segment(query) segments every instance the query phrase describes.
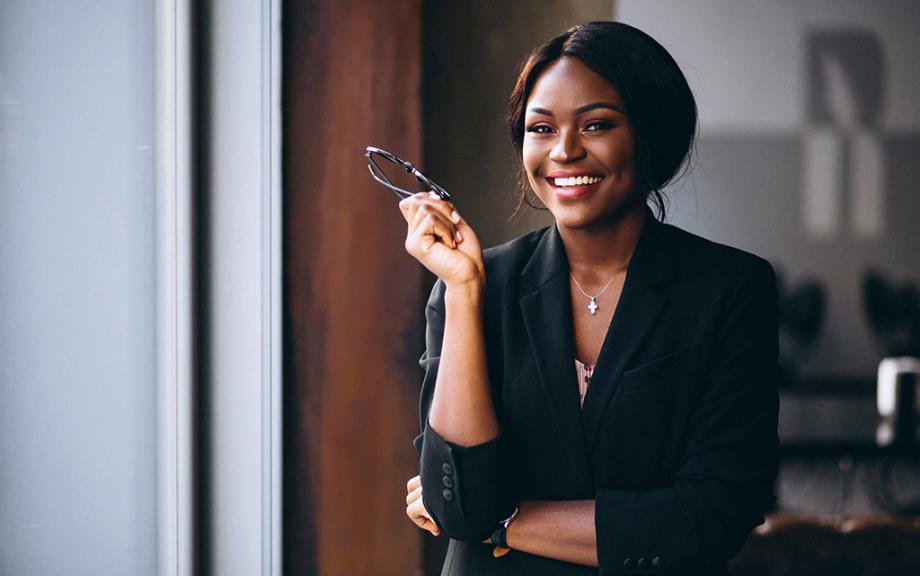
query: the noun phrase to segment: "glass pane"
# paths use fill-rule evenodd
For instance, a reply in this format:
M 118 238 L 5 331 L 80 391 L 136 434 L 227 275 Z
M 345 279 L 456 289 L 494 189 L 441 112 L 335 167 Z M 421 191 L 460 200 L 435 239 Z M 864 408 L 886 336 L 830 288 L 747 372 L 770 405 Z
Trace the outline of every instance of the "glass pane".
M 0 575 L 45 576 L 65 574 L 152 575 L 156 572 L 155 335 L 154 183 L 153 179 L 154 93 L 153 0 L 54 2 L 3 0 L 0 9 L 0 363 Z

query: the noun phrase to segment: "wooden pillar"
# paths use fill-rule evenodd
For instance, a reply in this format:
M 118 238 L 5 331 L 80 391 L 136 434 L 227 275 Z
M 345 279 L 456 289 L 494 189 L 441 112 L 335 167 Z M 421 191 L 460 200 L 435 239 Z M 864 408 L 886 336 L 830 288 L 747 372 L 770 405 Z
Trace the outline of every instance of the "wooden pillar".
M 283 144 L 285 288 L 284 573 L 327 575 L 417 574 L 420 570 L 420 533 L 404 515 L 405 481 L 417 471 L 417 457 L 411 443 L 418 430 L 417 402 L 421 374 L 417 361 L 423 345 L 423 277 L 420 265 L 404 251 L 405 225 L 393 194 L 371 180 L 362 154 L 366 145 L 381 146 L 414 161 L 420 158 L 421 9 L 419 1 L 290 1 L 283 5 Z

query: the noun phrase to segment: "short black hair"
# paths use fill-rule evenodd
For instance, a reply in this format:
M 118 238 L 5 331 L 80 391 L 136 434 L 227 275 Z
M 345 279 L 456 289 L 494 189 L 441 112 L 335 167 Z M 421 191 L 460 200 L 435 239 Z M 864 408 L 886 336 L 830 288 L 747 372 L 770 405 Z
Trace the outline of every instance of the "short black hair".
M 525 131 L 524 123 L 526 102 L 538 77 L 553 62 L 563 57 L 575 57 L 615 87 L 623 100 L 634 134 L 637 190 L 647 198 L 651 195 L 661 221 L 665 216 L 665 207 L 661 189 L 674 179 L 689 159 L 697 133 L 697 107 L 691 90 L 680 68 L 664 47 L 646 33 L 621 22 L 596 21 L 573 27 L 534 49 L 523 66 L 509 100 L 507 120 L 514 146 L 521 155 Z M 519 209 L 526 201 L 526 177 L 520 190 Z

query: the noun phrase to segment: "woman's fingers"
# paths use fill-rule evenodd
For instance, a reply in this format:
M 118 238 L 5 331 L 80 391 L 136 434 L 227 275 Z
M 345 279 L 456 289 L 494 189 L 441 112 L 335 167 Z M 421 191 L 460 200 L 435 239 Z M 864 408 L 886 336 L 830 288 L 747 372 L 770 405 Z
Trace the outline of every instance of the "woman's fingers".
M 484 272 L 482 262 L 482 250 L 474 232 L 451 204 L 433 195 L 417 194 L 400 201 L 399 206 L 409 226 L 404 246 L 408 253 L 414 257 L 449 286 L 462 284 L 478 280 L 484 280 Z
M 420 486 L 408 492 L 406 498 L 406 502 L 407 506 L 411 505 L 412 503 L 421 498 L 422 490 L 421 486 Z
M 408 224 L 410 237 L 415 231 L 421 234 L 428 233 L 432 238 L 436 232 L 445 232 L 442 228 L 435 230 L 430 227 L 423 226 L 424 218 L 431 216 L 438 219 L 449 232 L 442 237 L 438 235 L 437 240 L 454 247 L 463 240 L 464 235 L 458 228 L 466 225 L 456 208 L 449 202 L 441 199 L 435 194 L 420 193 L 404 199 L 398 204 Z
M 402 200 L 399 205 L 404 217 L 409 224 L 410 233 L 414 230 L 425 215 L 433 213 L 443 215 L 445 221 L 452 229 L 452 236 L 462 218 L 452 203 L 441 199 L 434 193 L 428 194 L 420 193 Z
M 416 226 L 425 216 L 430 214 L 438 216 L 445 222 L 454 228 L 459 221 L 455 221 L 455 216 L 456 210 L 448 203 L 444 201 L 431 198 L 420 198 L 414 202 L 410 207 L 411 221 L 409 219 L 410 229 Z
M 441 199 L 438 195 L 432 192 L 420 192 L 404 199 L 399 202 L 400 209 L 409 221 L 412 210 L 425 203 L 430 203 L 439 208 L 445 211 L 445 214 L 449 215 L 456 210 L 453 204 L 449 201 Z
M 406 512 L 408 517 L 419 527 L 430 532 L 436 536 L 440 534 L 440 530 L 437 526 L 424 506 L 422 495 L 422 489 L 419 478 L 417 475 L 407 483 Z
M 417 511 L 419 507 L 423 512 L 425 507 L 421 505 L 420 500 L 407 508 L 407 513 L 415 524 L 422 529 L 429 531 L 432 535 L 437 536 L 440 534 L 440 530 L 430 517 Z
M 421 504 L 420 508 L 415 510 L 421 515 L 430 520 L 431 518 L 426 508 L 424 507 L 422 497 L 422 489 L 418 475 L 412 479 L 417 481 L 415 482 L 410 481 L 410 483 L 413 487 L 407 492 L 406 500 L 407 508 L 412 506 L 417 503 Z
M 407 481 L 407 493 L 412 491 L 421 486 L 420 475 L 416 475 Z
M 434 242 L 439 242 L 454 249 L 457 245 L 456 232 L 456 226 L 446 220 L 440 212 L 422 209 L 417 212 L 414 221 L 410 227 L 408 238 L 419 242 L 422 247 L 427 248 Z

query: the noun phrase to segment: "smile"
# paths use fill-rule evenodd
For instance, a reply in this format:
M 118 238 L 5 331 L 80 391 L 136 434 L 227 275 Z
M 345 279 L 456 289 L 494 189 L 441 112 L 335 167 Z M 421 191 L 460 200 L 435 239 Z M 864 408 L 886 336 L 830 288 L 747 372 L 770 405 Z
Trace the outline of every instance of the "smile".
M 579 176 L 575 177 L 555 178 L 548 178 L 549 182 L 556 187 L 570 187 L 594 184 L 600 182 L 603 178 L 595 176 Z

